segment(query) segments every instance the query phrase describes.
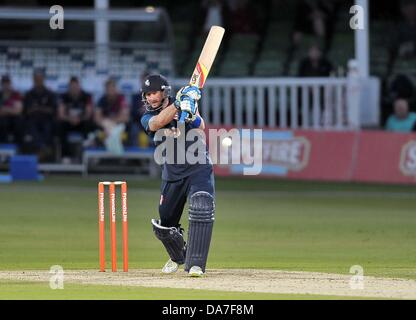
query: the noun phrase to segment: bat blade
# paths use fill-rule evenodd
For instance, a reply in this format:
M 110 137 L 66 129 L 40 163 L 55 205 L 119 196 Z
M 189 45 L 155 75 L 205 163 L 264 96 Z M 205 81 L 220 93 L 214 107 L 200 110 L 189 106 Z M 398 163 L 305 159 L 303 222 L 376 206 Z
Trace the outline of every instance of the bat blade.
M 225 29 L 219 26 L 212 26 L 210 30 L 200 55 L 197 63 L 190 80 L 189 85 L 196 86 L 201 89 L 204 85 L 216 56 L 220 46 L 225 30 Z M 187 112 L 182 112 L 179 122 L 183 124 L 187 116 Z
M 204 45 L 193 73 L 190 80 L 189 85 L 197 86 L 202 89 L 204 85 L 218 51 L 225 31 L 225 29 L 219 26 L 212 26 L 210 30 Z

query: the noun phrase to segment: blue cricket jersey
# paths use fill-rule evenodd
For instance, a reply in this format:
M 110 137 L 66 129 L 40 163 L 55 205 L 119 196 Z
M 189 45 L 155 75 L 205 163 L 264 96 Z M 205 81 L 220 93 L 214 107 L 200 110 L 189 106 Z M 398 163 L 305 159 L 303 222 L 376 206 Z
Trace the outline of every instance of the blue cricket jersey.
M 200 130 L 192 128 L 191 124 L 185 122 L 185 133 L 181 132 L 180 133 L 179 137 L 174 139 L 174 156 L 175 162 L 174 164 L 164 163 L 162 166 L 162 179 L 166 181 L 176 181 L 198 173 L 201 171 L 206 170 L 212 172 L 212 164 L 205 139 L 202 140 Z M 149 129 L 149 122 L 151 118 L 159 114 L 163 110 L 153 110 L 148 108 L 141 118 L 141 123 L 146 133 L 151 137 L 152 137 L 156 147 L 159 146 L 167 140 L 156 141 L 156 133 Z M 167 133 L 173 128 L 177 131 L 178 125 L 177 120 L 173 120 L 163 128 L 159 129 Z M 195 130 L 191 133 L 201 138 L 196 138 L 192 141 L 186 141 L 185 137 L 191 130 Z M 184 162 L 186 163 L 178 164 L 177 161 L 179 152 L 185 153 Z M 202 160 L 201 163 L 190 163 L 190 154 Z M 174 99 L 170 96 L 168 105 L 173 103 Z M 178 143 L 178 139 L 185 139 L 182 143 Z M 165 153 L 164 156 L 172 156 Z M 202 152 L 202 154 L 198 154 L 198 152 Z M 166 150 L 167 153 L 170 150 Z

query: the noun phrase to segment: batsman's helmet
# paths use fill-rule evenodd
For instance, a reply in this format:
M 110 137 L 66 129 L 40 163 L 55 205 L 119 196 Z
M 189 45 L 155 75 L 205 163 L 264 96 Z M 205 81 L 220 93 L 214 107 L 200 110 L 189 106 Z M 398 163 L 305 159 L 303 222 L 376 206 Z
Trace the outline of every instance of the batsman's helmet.
M 142 99 L 147 108 L 148 107 L 149 107 L 147 103 L 146 96 L 147 93 L 151 92 L 162 91 L 164 95 L 164 99 L 165 99 L 169 96 L 171 88 L 167 80 L 164 76 L 156 74 L 153 75 L 150 75 L 144 78 L 142 85 L 141 91 Z M 161 106 L 164 103 L 162 102 Z
M 162 91 L 168 90 L 171 88 L 170 87 L 166 78 L 161 75 L 148 75 L 144 80 L 142 84 L 142 93 L 145 94 L 149 92 Z

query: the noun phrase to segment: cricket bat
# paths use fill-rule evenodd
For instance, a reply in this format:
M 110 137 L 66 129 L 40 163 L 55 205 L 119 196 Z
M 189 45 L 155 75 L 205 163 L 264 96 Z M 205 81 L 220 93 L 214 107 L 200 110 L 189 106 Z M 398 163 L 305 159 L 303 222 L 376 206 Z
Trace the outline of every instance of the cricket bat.
M 210 30 L 192 75 L 190 80 L 189 85 L 196 86 L 202 90 L 208 75 L 216 56 L 222 40 L 225 30 L 225 29 L 219 26 L 212 26 Z M 182 112 L 178 123 L 183 123 L 188 115 L 187 112 Z

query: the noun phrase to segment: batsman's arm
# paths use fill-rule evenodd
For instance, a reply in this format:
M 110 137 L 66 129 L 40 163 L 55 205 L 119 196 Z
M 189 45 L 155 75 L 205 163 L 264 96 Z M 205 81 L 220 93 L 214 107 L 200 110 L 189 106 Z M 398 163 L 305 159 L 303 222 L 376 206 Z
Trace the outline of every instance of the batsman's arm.
M 149 121 L 149 127 L 150 131 L 156 132 L 158 130 L 162 128 L 172 121 L 174 118 L 177 112 L 177 110 L 174 104 L 171 104 L 160 112 L 159 114 L 152 117 Z

